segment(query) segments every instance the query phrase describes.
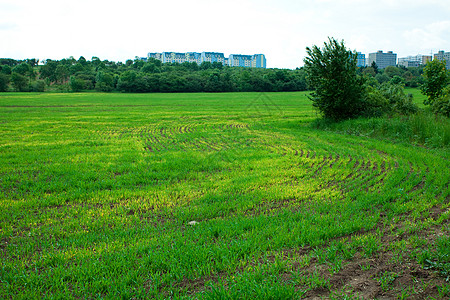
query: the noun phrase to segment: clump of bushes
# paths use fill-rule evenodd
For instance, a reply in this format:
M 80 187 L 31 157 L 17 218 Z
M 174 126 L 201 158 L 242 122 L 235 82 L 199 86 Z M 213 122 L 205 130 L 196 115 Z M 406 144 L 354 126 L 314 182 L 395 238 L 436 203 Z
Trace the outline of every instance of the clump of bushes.
M 392 115 L 394 114 L 409 115 L 418 111 L 418 106 L 414 103 L 412 94 L 405 94 L 403 85 L 394 83 L 390 81 L 374 87 L 374 86 L 367 85 L 365 98 L 366 106 L 365 116 L 370 117 L 379 117 L 388 114 Z

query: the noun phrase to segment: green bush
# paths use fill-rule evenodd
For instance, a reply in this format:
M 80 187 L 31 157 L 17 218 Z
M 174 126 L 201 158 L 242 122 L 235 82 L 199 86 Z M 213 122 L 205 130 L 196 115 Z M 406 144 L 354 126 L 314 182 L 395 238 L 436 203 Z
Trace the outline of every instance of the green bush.
M 11 82 L 15 90 L 19 92 L 26 92 L 30 90 L 30 88 L 28 82 L 28 78 L 25 76 L 15 72 L 13 72 L 11 76 Z
M 402 85 L 396 84 L 390 82 L 381 85 L 380 90 L 383 95 L 389 102 L 390 109 L 394 112 L 407 115 L 408 114 L 414 113 L 418 111 L 418 107 L 412 102 L 413 98 L 411 94 L 405 94 L 404 89 Z
M 395 84 L 392 82 L 387 82 L 375 87 L 371 86 L 367 86 L 366 93 L 366 111 L 365 116 L 372 117 L 379 117 L 385 114 L 401 114 L 406 115 L 418 112 L 418 106 L 412 102 L 413 98 L 411 94 L 405 94 L 403 85 Z
M 450 117 L 450 86 L 447 86 L 447 87 L 444 91 L 442 96 L 436 99 L 435 100 L 432 107 L 433 111 L 438 114 L 441 114 L 447 117 Z
M 428 62 L 425 67 L 423 76 L 425 81 L 421 87 L 422 93 L 428 97 L 424 102 L 425 105 L 433 105 L 436 100 L 443 96 L 445 87 L 446 87 L 449 81 L 449 77 L 448 70 L 446 70 L 446 62 L 437 59 Z
M 82 90 L 84 90 L 83 89 L 85 85 L 85 81 L 81 79 L 74 76 L 71 76 L 69 80 L 69 85 L 72 91 L 74 92 L 78 92 Z
M 33 82 L 31 86 L 31 90 L 34 92 L 44 92 L 45 90 L 45 82 L 41 80 L 39 80 L 34 82 Z
M 379 117 L 383 116 L 386 112 L 390 110 L 389 107 L 389 103 L 388 99 L 384 96 L 382 92 L 378 87 L 368 86 L 367 89 L 365 111 L 365 117 Z

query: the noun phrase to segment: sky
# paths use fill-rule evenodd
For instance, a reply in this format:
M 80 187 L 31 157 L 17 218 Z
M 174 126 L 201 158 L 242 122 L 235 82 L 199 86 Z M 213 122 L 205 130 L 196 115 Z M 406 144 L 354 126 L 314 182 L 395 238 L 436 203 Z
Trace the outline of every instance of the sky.
M 102 60 L 121 61 L 147 56 L 148 52 L 172 51 L 177 52 L 223 52 L 227 58 L 229 54 L 265 54 L 268 68 L 294 68 L 302 66 L 306 47 L 321 45 L 330 37 L 343 41 L 349 49 L 368 54 L 380 50 L 393 51 L 400 57 L 421 54 L 427 55 L 441 50 L 450 51 L 450 1 L 446 0 L 269 0 L 229 0 L 225 1 L 203 0 L 148 0 L 144 1 L 136 0 L 121 1 L 111 0 L 0 0 L 0 57 L 17 59 L 36 58 L 42 60 L 84 56 L 89 61 L 94 55 Z

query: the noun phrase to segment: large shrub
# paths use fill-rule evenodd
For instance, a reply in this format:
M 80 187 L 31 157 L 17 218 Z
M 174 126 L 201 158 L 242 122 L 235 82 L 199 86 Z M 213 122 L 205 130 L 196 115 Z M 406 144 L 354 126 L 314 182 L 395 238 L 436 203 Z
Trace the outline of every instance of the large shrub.
M 403 85 L 394 83 L 391 81 L 382 84 L 378 86 L 367 86 L 366 105 L 365 115 L 370 117 L 372 116 L 379 117 L 388 114 L 399 114 L 406 115 L 414 113 L 418 111 L 418 106 L 413 103 L 413 98 L 411 94 L 405 94 Z
M 29 89 L 28 78 L 25 76 L 15 72 L 13 72 L 10 79 L 15 91 L 24 92 L 29 91 Z
M 443 60 L 438 60 L 436 59 L 427 63 L 423 71 L 424 82 L 421 87 L 422 93 L 428 97 L 424 102 L 425 105 L 433 105 L 436 99 L 440 98 L 444 93 L 444 89 L 449 82 L 449 77 L 448 72 L 446 69 L 446 62 Z
M 437 113 L 441 114 L 445 116 L 450 117 L 450 85 L 449 84 L 443 91 L 441 96 L 435 100 L 432 107 L 434 112 Z
M 72 91 L 75 92 L 79 92 L 83 90 L 85 86 L 85 82 L 84 80 L 79 78 L 75 76 L 71 76 L 69 80 L 69 85 Z
M 307 47 L 306 50 L 308 55 L 304 60 L 306 73 L 308 82 L 313 91 L 309 98 L 313 101 L 313 106 L 317 108 L 324 117 L 336 120 L 354 118 L 363 114 L 364 110 L 364 79 L 357 75 L 357 66 L 356 68 L 357 57 L 356 53 L 346 49 L 343 41 L 339 42 L 330 37 L 322 49 L 315 45 L 311 48 Z
M 31 91 L 36 92 L 44 92 L 45 90 L 45 82 L 41 80 L 36 80 L 38 81 L 34 81 L 31 85 Z

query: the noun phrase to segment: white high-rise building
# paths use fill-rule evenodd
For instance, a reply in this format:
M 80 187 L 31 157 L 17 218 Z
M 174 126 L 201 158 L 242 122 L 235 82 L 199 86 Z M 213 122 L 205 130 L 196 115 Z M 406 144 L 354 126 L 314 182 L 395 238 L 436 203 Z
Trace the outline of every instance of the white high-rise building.
M 432 57 L 430 56 L 422 55 L 418 54 L 420 55 L 413 56 L 409 56 L 402 58 L 398 58 L 398 64 L 399 66 L 410 67 L 418 67 L 425 64 L 429 61 L 431 61 Z

